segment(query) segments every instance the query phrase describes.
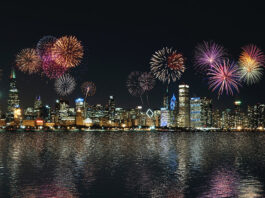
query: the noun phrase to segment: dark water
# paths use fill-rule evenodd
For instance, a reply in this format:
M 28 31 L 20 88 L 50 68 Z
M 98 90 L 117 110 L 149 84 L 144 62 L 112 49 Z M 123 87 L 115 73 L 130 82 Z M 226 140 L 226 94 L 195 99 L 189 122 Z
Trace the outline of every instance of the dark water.
M 84 133 L 0 133 L 0 197 L 25 198 L 64 198 L 87 197 L 113 197 L 117 198 L 132 197 L 161 197 L 165 198 L 204 197 L 265 197 L 265 133 L 146 133 L 140 132 L 128 133 L 94 132 Z

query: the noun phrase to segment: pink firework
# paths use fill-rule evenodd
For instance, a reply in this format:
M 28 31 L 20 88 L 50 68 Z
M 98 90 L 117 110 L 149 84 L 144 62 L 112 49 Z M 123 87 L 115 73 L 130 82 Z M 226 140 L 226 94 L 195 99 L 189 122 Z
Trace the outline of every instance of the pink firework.
M 213 64 L 211 68 L 209 69 L 207 74 L 209 77 L 209 88 L 213 91 L 218 90 L 218 96 L 219 96 L 225 91 L 227 95 L 233 95 L 233 91 L 235 90 L 239 93 L 240 79 L 240 75 L 238 66 L 233 62 L 231 62 L 228 60 L 223 60 L 222 62 Z
M 245 45 L 247 46 L 242 47 L 243 51 L 241 55 L 241 56 L 246 58 L 255 60 L 258 63 L 262 66 L 264 66 L 265 62 L 265 56 L 263 52 L 255 45 L 253 44 L 248 44 L 250 45 Z
M 48 78 L 53 79 L 57 78 L 63 75 L 67 70 L 67 68 L 63 66 L 57 64 L 54 60 L 50 59 L 45 59 L 47 60 L 44 60 L 42 64 L 42 68 L 44 73 Z
M 206 42 L 205 40 L 204 42 L 196 46 L 195 51 L 195 66 L 198 71 L 203 73 L 209 69 L 213 64 L 218 63 L 223 59 L 226 54 L 225 50 L 224 49 L 221 45 L 217 44 L 212 41 Z

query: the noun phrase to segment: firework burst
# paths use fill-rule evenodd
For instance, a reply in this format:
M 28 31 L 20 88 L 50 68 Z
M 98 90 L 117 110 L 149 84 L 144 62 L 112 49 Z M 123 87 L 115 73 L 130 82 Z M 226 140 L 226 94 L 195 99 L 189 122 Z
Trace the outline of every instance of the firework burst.
M 63 75 L 67 70 L 67 68 L 57 64 L 54 60 L 50 59 L 47 59 L 43 61 L 42 66 L 43 73 L 50 79 L 54 79 L 59 77 Z
M 56 57 L 55 60 L 57 64 L 62 65 L 69 68 L 70 67 L 74 67 L 80 64 L 82 58 L 84 53 L 83 50 L 83 46 L 82 46 L 80 41 L 78 41 L 76 37 L 72 36 L 64 36 L 58 39 L 57 39 L 52 48 L 52 56 L 55 57 Z
M 85 96 L 85 97 L 90 96 L 91 96 L 95 95 L 96 91 L 96 85 L 92 82 L 85 82 L 81 85 L 81 89 L 83 93 Z
M 213 64 L 218 63 L 223 59 L 226 54 L 225 50 L 224 49 L 221 45 L 217 44 L 212 41 L 208 42 L 204 41 L 203 43 L 197 45 L 195 49 L 195 65 L 199 72 L 201 72 L 205 73 Z
M 57 39 L 56 37 L 52 36 L 45 36 L 41 38 L 37 44 L 36 48 L 37 52 L 41 58 L 45 58 L 47 56 L 51 56 L 51 50 L 53 46 Z
M 164 82 L 168 82 L 168 84 L 172 81 L 174 82 L 181 77 L 182 74 L 185 70 L 184 58 L 182 54 L 176 51 L 171 48 L 166 47 L 162 49 L 157 51 L 152 55 L 151 60 L 150 59 L 151 70 L 155 77 L 164 83 Z
M 151 74 L 153 73 L 147 72 L 143 72 L 139 77 L 139 81 L 141 88 L 145 91 L 149 91 L 153 89 L 155 85 L 155 79 L 153 75 Z
M 20 71 L 24 72 L 25 73 L 31 74 L 36 73 L 40 70 L 41 66 L 41 60 L 35 49 L 27 48 L 28 49 L 23 49 L 17 54 L 16 59 L 16 65 Z
M 255 45 L 251 44 L 247 45 L 243 47 L 242 48 L 243 52 L 241 53 L 240 60 L 243 61 L 251 61 L 253 60 L 258 64 L 262 66 L 264 66 L 265 60 L 265 56 L 263 52 Z
M 135 72 L 131 72 L 128 77 L 126 84 L 127 87 L 129 92 L 132 96 L 137 96 L 135 97 L 143 96 L 141 95 L 145 92 L 144 91 L 140 85 L 140 83 L 139 79 L 141 75 L 141 72 L 137 71 L 133 71 Z
M 68 74 L 64 74 L 55 81 L 55 89 L 58 94 L 62 96 L 70 95 L 73 91 L 75 89 L 76 83 L 73 77 Z
M 240 75 L 238 67 L 234 62 L 230 62 L 229 60 L 223 60 L 222 62 L 213 64 L 213 66 L 209 69 L 207 74 L 209 77 L 209 88 L 213 91 L 218 90 L 218 96 L 219 96 L 225 91 L 227 95 L 233 95 L 234 90 L 238 91 L 239 93 L 240 79 Z

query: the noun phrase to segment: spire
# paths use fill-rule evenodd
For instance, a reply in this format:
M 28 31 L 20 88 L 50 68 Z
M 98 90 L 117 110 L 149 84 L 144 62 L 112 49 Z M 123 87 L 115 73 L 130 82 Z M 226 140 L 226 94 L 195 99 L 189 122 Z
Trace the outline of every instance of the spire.
M 16 78 L 15 69 L 13 67 L 11 70 L 10 79 L 15 79 Z

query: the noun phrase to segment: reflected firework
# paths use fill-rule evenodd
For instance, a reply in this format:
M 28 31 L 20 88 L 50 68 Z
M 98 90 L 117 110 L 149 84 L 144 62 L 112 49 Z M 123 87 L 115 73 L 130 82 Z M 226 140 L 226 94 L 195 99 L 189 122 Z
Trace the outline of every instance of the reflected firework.
M 59 77 L 63 75 L 67 70 L 67 68 L 57 64 L 54 60 L 50 59 L 46 59 L 48 60 L 43 61 L 42 65 L 43 73 L 50 79 L 54 79 Z
M 57 39 L 56 37 L 52 36 L 45 36 L 41 38 L 37 44 L 36 48 L 37 52 L 41 58 L 44 58 L 46 56 L 51 55 L 51 50 L 53 46 Z
M 83 46 L 82 46 L 80 41 L 78 41 L 76 37 L 72 36 L 64 36 L 58 39 L 57 39 L 53 46 L 52 51 L 52 56 L 55 57 L 56 57 L 55 60 L 57 64 L 62 65 L 66 67 L 74 67 L 80 64 L 82 58 L 84 53 L 83 50 Z
M 64 74 L 64 75 L 58 78 L 55 82 L 55 89 L 58 94 L 62 96 L 70 95 L 73 91 L 75 89 L 76 83 L 73 77 L 68 74 Z
M 145 92 L 144 91 L 141 86 L 140 83 L 139 79 L 141 75 L 141 72 L 137 71 L 133 71 L 135 72 L 131 72 L 128 77 L 127 82 L 126 84 L 129 92 L 132 96 L 137 96 L 135 97 L 143 96 L 141 95 Z
M 153 89 L 155 85 L 155 79 L 153 75 L 151 74 L 153 73 L 148 72 L 144 72 L 140 75 L 139 80 L 139 81 L 141 88 L 145 91 L 149 91 Z
M 82 91 L 85 96 L 85 97 L 90 96 L 94 96 L 96 92 L 96 85 L 92 82 L 84 82 L 81 86 Z
M 36 73 L 40 70 L 41 66 L 41 60 L 35 49 L 29 48 L 25 49 L 23 49 L 17 54 L 16 59 L 16 65 L 20 71 L 24 72 L 25 73 L 31 74 Z
M 223 59 L 226 54 L 225 50 L 224 50 L 223 46 L 220 45 L 215 43 L 212 41 L 208 42 L 204 41 L 203 43 L 197 45 L 195 49 L 195 65 L 199 72 L 201 72 L 205 73 L 213 64 L 218 63 Z
M 155 77 L 164 83 L 164 82 L 168 82 L 168 85 L 171 81 L 174 82 L 180 78 L 182 74 L 185 70 L 184 58 L 182 54 L 176 51 L 171 48 L 166 47 L 162 49 L 155 52 L 152 56 L 150 61 L 151 69 Z
M 218 90 L 218 96 L 219 96 L 225 91 L 227 95 L 233 95 L 234 90 L 238 91 L 239 93 L 240 79 L 240 75 L 238 67 L 234 62 L 230 62 L 229 60 L 223 60 L 221 63 L 215 64 L 210 68 L 208 73 L 207 74 L 209 77 L 209 88 L 213 91 Z

